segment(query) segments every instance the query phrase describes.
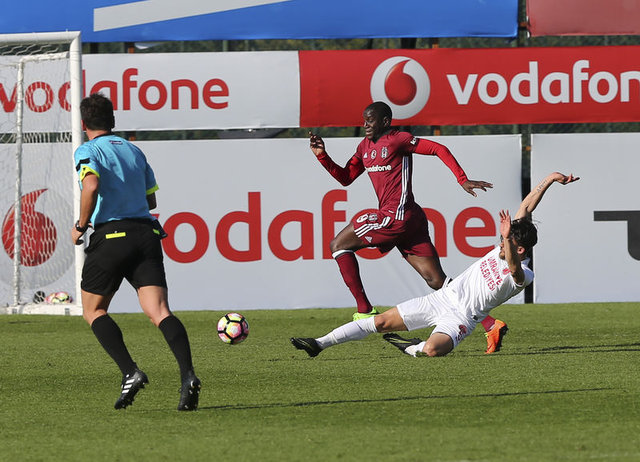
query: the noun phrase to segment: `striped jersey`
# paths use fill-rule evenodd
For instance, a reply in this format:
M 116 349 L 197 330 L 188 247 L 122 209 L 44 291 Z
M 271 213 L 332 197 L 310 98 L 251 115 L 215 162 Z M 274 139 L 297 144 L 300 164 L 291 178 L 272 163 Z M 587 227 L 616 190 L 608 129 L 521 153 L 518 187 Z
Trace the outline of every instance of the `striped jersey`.
M 394 216 L 396 220 L 404 220 L 404 211 L 416 205 L 412 190 L 412 171 L 413 167 L 412 154 L 436 155 L 452 170 L 460 185 L 468 180 L 463 170 L 448 149 L 444 145 L 428 140 L 415 137 L 409 133 L 395 130 L 391 130 L 382 136 L 375 142 L 365 138 L 359 144 L 354 155 L 350 159 L 345 167 L 341 167 L 334 163 L 326 153 L 321 154 L 318 159 L 328 172 L 342 184 L 346 186 L 366 170 L 371 180 L 378 199 L 378 209 L 386 215 Z

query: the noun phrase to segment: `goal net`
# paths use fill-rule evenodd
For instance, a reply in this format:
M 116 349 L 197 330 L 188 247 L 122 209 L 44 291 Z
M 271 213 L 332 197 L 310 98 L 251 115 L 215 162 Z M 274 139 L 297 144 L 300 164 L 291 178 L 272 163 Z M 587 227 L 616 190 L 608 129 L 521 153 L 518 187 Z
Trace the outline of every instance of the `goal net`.
M 73 161 L 73 151 L 81 144 L 83 135 L 80 121 L 79 106 L 82 93 L 80 34 L 75 32 L 0 35 L 0 221 L 2 236 L 0 252 L 0 313 L 79 314 L 79 279 L 83 250 L 72 244 L 70 234 L 78 208 L 78 188 Z M 55 293 L 62 293 L 57 297 L 49 297 Z M 69 294 L 70 300 L 65 300 L 64 294 Z

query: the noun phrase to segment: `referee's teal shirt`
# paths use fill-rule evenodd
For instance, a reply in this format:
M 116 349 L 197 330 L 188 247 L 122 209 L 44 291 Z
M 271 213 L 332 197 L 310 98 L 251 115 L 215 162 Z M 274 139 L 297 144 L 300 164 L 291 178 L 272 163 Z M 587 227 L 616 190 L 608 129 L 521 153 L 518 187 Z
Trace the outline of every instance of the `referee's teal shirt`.
M 90 220 L 94 226 L 105 222 L 129 218 L 146 218 L 153 219 L 149 210 L 146 196 L 155 192 L 158 188 L 153 171 L 148 163 L 144 154 L 139 148 L 128 141 L 115 135 L 101 135 L 81 145 L 74 154 L 76 168 L 82 189 L 82 181 L 87 174 L 91 173 L 97 175 L 99 179 L 99 187 L 97 203 Z

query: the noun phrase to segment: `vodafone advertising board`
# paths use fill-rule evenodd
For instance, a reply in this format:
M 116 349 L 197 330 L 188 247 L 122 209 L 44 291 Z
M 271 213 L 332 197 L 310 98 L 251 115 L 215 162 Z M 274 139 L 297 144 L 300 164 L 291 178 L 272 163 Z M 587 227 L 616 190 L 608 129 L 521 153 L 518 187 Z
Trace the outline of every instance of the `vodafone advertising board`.
M 296 127 L 299 122 L 299 77 L 297 52 L 198 53 L 150 54 L 87 55 L 83 57 L 85 72 L 85 90 L 87 94 L 100 91 L 111 98 L 116 107 L 116 123 L 119 129 L 138 130 L 284 127 Z
M 299 84 L 298 53 L 294 52 L 281 52 L 134 54 L 100 54 L 83 56 L 83 90 L 85 95 L 95 92 L 101 92 L 113 100 L 118 130 L 222 129 L 273 127 L 296 127 L 299 123 Z M 24 122 L 26 131 L 69 131 L 70 97 L 68 75 L 62 61 L 28 64 L 25 69 L 25 89 Z M 17 59 L 9 57 L 0 57 L 0 127 L 15 127 Z
M 640 46 L 609 47 L 400 50 L 200 53 L 83 55 L 85 94 L 101 90 L 116 104 L 116 122 L 119 130 L 221 129 L 275 127 L 357 126 L 362 124 L 362 109 L 375 100 L 387 101 L 394 110 L 395 122 L 400 125 L 436 125 L 607 122 L 640 120 Z M 69 110 L 68 84 L 62 74 L 52 72 L 26 73 L 25 123 L 33 130 L 65 130 L 56 122 L 61 112 Z M 1 65 L 9 59 L 0 57 L 0 122 L 13 116 L 16 106 L 15 73 L 5 72 Z
M 640 272 L 640 204 L 637 191 L 637 173 L 640 169 L 638 150 L 640 134 L 635 133 L 595 134 L 532 135 L 532 179 L 541 178 L 550 171 L 572 172 L 581 177 L 580 181 L 567 187 L 553 185 L 533 215 L 538 224 L 540 236 L 539 243 L 534 249 L 534 261 L 536 272 L 534 301 L 541 303 L 578 302 L 640 302 L 638 279 Z
M 354 302 L 328 249 L 329 242 L 354 216 L 364 210 L 377 207 L 377 200 L 366 173 L 345 189 L 326 172 L 310 151 L 308 139 L 272 139 L 263 140 L 168 141 L 139 143 L 154 169 L 160 188 L 157 194 L 159 219 L 170 236 L 163 240 L 171 306 L 175 309 L 270 309 L 354 306 Z M 498 242 L 498 213 L 501 208 L 517 209 L 520 199 L 520 137 L 516 135 L 497 136 L 434 137 L 450 148 L 471 178 L 494 182 L 494 189 L 473 198 L 458 185 L 453 175 L 437 157 L 414 155 L 414 193 L 419 204 L 426 209 L 431 222 L 431 235 L 442 258 L 443 267 L 451 276 L 459 273 Z M 377 305 L 390 305 L 430 292 L 428 286 L 394 249 L 383 257 L 376 249 L 366 249 L 359 259 L 364 283 L 372 302 Z M 356 149 L 359 138 L 325 139 L 328 153 L 343 166 Z M 112 306 L 115 311 L 138 311 L 134 290 L 124 283 Z
M 407 125 L 444 125 L 637 121 L 640 113 L 640 47 L 594 47 L 470 49 L 399 50 L 345 51 L 300 51 L 301 85 L 301 126 L 351 126 L 361 124 L 363 108 L 373 100 L 386 101 L 393 109 L 396 123 Z

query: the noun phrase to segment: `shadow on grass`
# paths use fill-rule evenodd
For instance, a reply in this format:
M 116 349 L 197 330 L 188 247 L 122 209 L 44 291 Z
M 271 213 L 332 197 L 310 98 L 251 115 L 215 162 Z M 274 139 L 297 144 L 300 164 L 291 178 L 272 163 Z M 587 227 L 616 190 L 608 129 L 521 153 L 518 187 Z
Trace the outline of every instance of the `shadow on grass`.
M 627 347 L 640 347 L 640 343 L 628 343 L 624 344 L 600 345 L 567 346 L 550 347 L 541 349 L 541 351 L 555 351 L 566 350 L 585 349 L 589 350 L 600 349 L 613 349 L 617 352 L 619 348 L 627 352 Z M 638 348 L 634 348 L 630 351 L 638 351 Z
M 634 343 L 615 344 L 595 345 L 580 345 L 556 346 L 543 348 L 531 351 L 520 351 L 510 352 L 507 347 L 492 355 L 493 357 L 504 356 L 538 355 L 547 354 L 578 353 L 590 352 L 589 353 L 627 352 L 640 351 L 640 342 Z M 470 356 L 487 357 L 485 353 L 477 351 L 460 351 L 454 350 L 449 356 Z M 329 358 L 323 357 L 321 361 L 334 361 L 343 362 L 346 360 L 360 360 L 366 357 L 366 354 L 361 356 L 353 356 L 350 358 Z M 273 358 L 267 360 L 269 361 L 285 361 L 302 359 L 307 360 L 314 359 L 304 355 L 298 355 L 301 357 L 283 358 Z M 378 359 L 387 359 L 397 357 L 396 353 L 378 355 Z
M 583 389 L 563 390 L 531 391 L 500 393 L 459 394 L 443 395 L 434 395 L 380 398 L 374 399 L 330 400 L 318 401 L 308 401 L 289 403 L 242 404 L 199 407 L 198 410 L 243 410 L 277 408 L 290 408 L 346 404 L 381 403 L 411 401 L 451 399 L 498 397 L 525 396 L 570 393 L 575 393 L 594 392 L 612 390 L 612 388 L 587 388 Z
M 500 352 L 499 355 L 526 355 L 549 354 L 556 354 L 577 352 L 581 353 L 585 352 L 594 353 L 625 352 L 636 351 L 640 351 L 640 343 L 626 343 L 624 344 L 590 345 L 582 345 L 560 346 L 549 347 L 538 349 L 540 350 L 525 352 Z

